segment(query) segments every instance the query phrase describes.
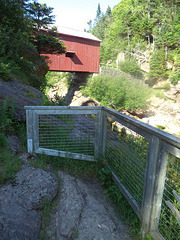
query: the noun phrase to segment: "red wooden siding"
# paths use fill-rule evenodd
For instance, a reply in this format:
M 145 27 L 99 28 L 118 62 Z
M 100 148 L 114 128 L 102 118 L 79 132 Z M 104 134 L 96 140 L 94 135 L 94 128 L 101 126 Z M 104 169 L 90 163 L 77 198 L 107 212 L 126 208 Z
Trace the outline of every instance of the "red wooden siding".
M 71 52 L 72 57 L 66 57 L 66 54 L 60 55 L 56 54 L 42 54 L 43 56 L 48 57 L 47 60 L 48 65 L 51 71 L 56 71 L 77 72 L 84 72 L 95 73 L 99 72 L 99 65 L 100 45 L 100 41 L 84 38 L 73 36 L 62 34 L 60 32 L 59 36 L 61 39 L 65 44 L 67 52 Z

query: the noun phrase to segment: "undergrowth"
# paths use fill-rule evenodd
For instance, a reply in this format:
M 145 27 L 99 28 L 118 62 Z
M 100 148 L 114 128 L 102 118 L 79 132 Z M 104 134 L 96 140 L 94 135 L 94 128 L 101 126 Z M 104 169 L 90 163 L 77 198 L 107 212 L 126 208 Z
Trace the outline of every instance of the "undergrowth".
M 0 153 L 1 151 L 0 158 L 0 185 L 5 183 L 8 180 L 14 178 L 15 174 L 20 170 L 22 164 L 22 160 L 20 160 L 18 156 L 12 154 L 8 148 L 7 146 L 1 145 L 0 148 Z M 0 137 L 0 141 L 2 144 L 2 134 Z M 4 136 L 4 142 L 6 141 Z
M 133 235 L 133 239 L 135 239 L 140 240 L 141 238 L 140 232 L 141 228 L 141 223 L 139 219 L 137 217 L 133 210 L 130 206 L 127 201 L 122 194 L 112 179 L 112 175 L 111 171 L 104 167 L 99 170 L 99 176 L 101 183 L 104 187 L 104 194 L 105 194 L 110 198 L 117 213 L 120 218 L 124 223 L 128 224 L 131 228 L 131 234 Z
M 146 88 L 141 85 L 140 84 L 138 80 L 131 81 L 131 80 L 124 76 L 113 76 L 106 74 L 101 74 L 101 75 L 90 77 L 87 82 L 87 86 L 85 87 L 81 87 L 81 91 L 85 96 L 89 96 L 95 99 L 105 106 L 115 108 L 113 109 L 119 110 L 124 109 L 133 111 L 137 109 L 144 109 L 146 106 L 146 101 L 149 97 L 149 93 L 148 88 Z
M 22 162 L 19 158 L 19 157 L 13 154 L 8 147 L 7 142 L 7 135 L 18 135 L 19 138 L 21 142 L 21 146 L 20 146 L 22 150 L 25 150 L 26 146 L 26 128 L 25 124 L 16 122 L 14 115 L 15 110 L 13 104 L 10 103 L 7 98 L 6 98 L 4 102 L 0 107 L 0 184 L 4 184 L 7 180 L 12 179 L 15 175 L 20 169 L 22 164 Z

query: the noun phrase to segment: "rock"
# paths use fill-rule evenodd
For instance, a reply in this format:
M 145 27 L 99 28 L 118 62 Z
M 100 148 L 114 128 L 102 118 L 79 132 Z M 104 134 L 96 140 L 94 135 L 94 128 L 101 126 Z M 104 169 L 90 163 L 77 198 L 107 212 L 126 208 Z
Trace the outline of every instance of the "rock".
M 0 80 L 0 104 L 2 104 L 5 99 L 8 99 L 9 103 L 15 108 L 15 117 L 16 121 L 25 121 L 26 117 L 26 113 L 24 107 L 25 106 L 32 106 L 41 105 L 42 101 L 42 96 L 41 92 L 34 88 L 26 85 L 17 81 L 18 80 L 13 79 L 12 81 L 5 82 Z
M 20 153 L 20 149 L 21 143 L 20 139 L 16 136 L 12 135 L 14 136 L 8 136 L 7 140 L 8 139 L 7 143 L 8 145 L 8 146 L 12 152 L 12 153 L 16 154 Z
M 57 239 L 61 239 L 61 237 L 65 237 L 66 238 L 71 239 L 72 234 L 74 229 L 76 229 L 79 223 L 80 218 L 81 216 L 81 212 L 84 207 L 85 202 L 80 190 L 77 185 L 76 179 L 67 174 L 63 173 L 64 172 L 59 172 L 60 178 L 62 179 L 63 183 L 61 190 L 61 198 L 59 204 L 59 206 L 56 217 L 57 231 Z
M 54 230 L 56 231 L 56 236 L 56 240 L 74 239 L 81 240 L 85 239 L 90 240 L 94 239 L 115 240 L 130 240 L 129 232 L 126 226 L 117 218 L 115 213 L 106 197 L 102 192 L 103 191 L 100 184 L 97 179 L 84 179 L 77 179 L 67 174 L 60 171 L 59 175 L 62 180 L 61 198 L 58 205 L 58 210 L 56 216 L 56 226 Z
M 36 69 L 35 75 L 36 74 L 38 76 L 45 76 L 48 71 L 48 67 L 45 61 L 36 50 L 36 49 L 30 47 L 25 45 L 25 43 L 20 50 L 20 53 L 24 59 L 25 59 L 32 62 Z
M 68 105 L 73 106 L 100 106 L 100 103 L 97 101 L 89 97 L 86 97 L 82 96 L 82 95 L 79 91 L 75 91 L 74 94 L 73 98 L 70 104 Z
M 56 196 L 58 188 L 58 182 L 56 176 L 50 172 L 46 172 L 41 169 L 37 169 L 30 166 L 24 165 L 21 170 L 16 176 L 15 180 L 10 184 L 4 186 L 0 188 L 0 240 L 38 240 L 39 233 L 41 224 L 41 213 L 38 211 L 43 201 L 47 200 L 51 201 Z

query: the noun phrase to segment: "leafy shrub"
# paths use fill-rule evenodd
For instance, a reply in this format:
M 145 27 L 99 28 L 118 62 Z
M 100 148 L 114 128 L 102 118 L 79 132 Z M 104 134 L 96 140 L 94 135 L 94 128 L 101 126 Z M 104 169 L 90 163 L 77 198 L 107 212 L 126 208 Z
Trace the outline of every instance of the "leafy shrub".
M 0 64 L 0 78 L 5 81 L 9 81 L 10 79 L 10 70 L 7 64 L 1 63 Z
M 140 78 L 140 80 L 143 76 L 142 71 L 140 67 L 136 61 L 132 60 L 131 61 L 127 61 L 121 62 L 119 64 L 120 70 L 131 75 L 136 78 Z
M 22 164 L 22 160 L 19 159 L 18 156 L 13 155 L 6 147 L 0 145 L 0 152 L 1 150 L 0 159 L 0 167 L 1 171 L 0 178 L 0 185 L 5 183 L 8 179 L 12 179 L 15 175 L 17 171 L 19 171 Z
M 141 86 L 138 82 L 139 81 L 131 81 L 125 77 L 123 76 L 119 76 L 103 75 L 99 75 L 88 79 L 87 86 L 85 87 L 81 87 L 82 93 L 88 96 L 90 96 L 94 98 L 98 101 L 103 105 L 110 107 L 111 107 L 117 110 L 124 109 L 131 110 L 133 111 L 139 108 L 140 109 L 144 109 L 146 106 L 146 100 L 148 97 L 148 89 Z
M 14 107 L 13 105 L 9 103 L 8 99 L 7 97 L 4 101 L 2 106 L 0 106 L 0 133 L 4 133 L 12 131 L 11 130 L 12 125 L 14 121 Z
M 170 77 L 170 80 L 172 84 L 176 85 L 180 79 L 180 69 L 174 72 L 173 73 Z
M 165 53 L 164 49 L 159 49 L 155 50 L 150 61 L 150 71 L 148 75 L 149 75 L 149 77 L 155 80 L 157 80 L 161 78 L 163 78 L 161 79 L 167 78 L 166 66 Z
M 5 147 L 7 142 L 7 139 L 3 133 L 0 133 L 0 145 L 1 147 Z

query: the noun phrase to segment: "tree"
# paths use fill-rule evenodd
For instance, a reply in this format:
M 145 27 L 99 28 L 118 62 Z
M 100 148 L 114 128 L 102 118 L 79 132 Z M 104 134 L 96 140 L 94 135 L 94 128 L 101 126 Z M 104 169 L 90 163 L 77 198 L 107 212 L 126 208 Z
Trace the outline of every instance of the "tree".
M 29 17 L 33 25 L 34 29 L 37 29 L 35 30 L 40 31 L 41 28 L 43 28 L 47 29 L 48 27 L 48 25 L 50 25 L 54 23 L 55 16 L 53 14 L 52 16 L 53 8 L 49 7 L 45 4 L 41 4 L 37 2 L 33 1 L 35 2 L 29 4 L 27 10 Z
M 55 16 L 52 14 L 53 10 L 53 8 L 49 7 L 45 4 L 40 4 L 34 1 L 34 2 L 29 4 L 27 10 L 28 14 L 28 18 L 31 20 L 34 30 L 34 35 L 33 42 L 35 46 L 36 46 L 39 53 L 64 54 L 66 49 L 64 43 L 60 42 L 60 40 L 58 37 L 57 28 L 56 30 L 54 29 L 53 31 L 49 30 L 51 24 L 53 24 L 55 20 L 54 21 Z M 44 29 L 49 31 L 41 31 L 44 30 Z
M 149 75 L 152 79 L 157 80 L 161 78 L 163 78 L 163 79 L 167 77 L 166 69 L 165 52 L 163 48 L 159 49 L 156 49 L 154 52 L 150 61 L 150 70 Z

